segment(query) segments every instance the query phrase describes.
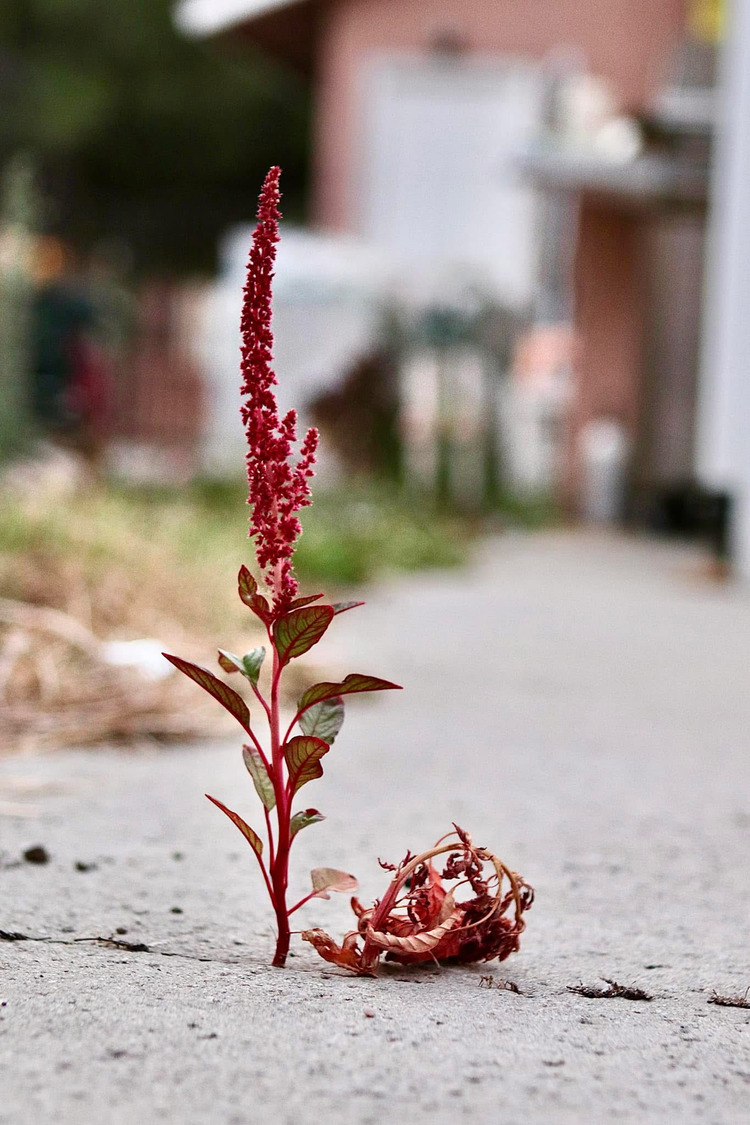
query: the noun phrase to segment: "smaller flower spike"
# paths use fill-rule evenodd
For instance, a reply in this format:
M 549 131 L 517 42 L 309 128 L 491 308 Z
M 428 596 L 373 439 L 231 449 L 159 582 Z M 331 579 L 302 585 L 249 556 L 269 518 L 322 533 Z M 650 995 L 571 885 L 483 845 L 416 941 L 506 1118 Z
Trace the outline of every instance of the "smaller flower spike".
M 271 301 L 279 218 L 279 167 L 274 167 L 268 173 L 261 192 L 247 272 L 241 321 L 241 393 L 244 398 L 241 413 L 248 444 L 246 459 L 249 490 L 248 503 L 252 508 L 249 534 L 254 540 L 258 564 L 266 573 L 266 582 L 273 592 L 275 614 L 283 613 L 297 594 L 298 584 L 292 568 L 292 557 L 301 526 L 296 513 L 311 502 L 308 481 L 313 475 L 318 439 L 318 431 L 310 428 L 302 442 L 296 464 L 293 458 L 297 421 L 296 412 L 292 409 L 280 420 L 273 388 L 277 381 L 272 368 L 273 343 Z

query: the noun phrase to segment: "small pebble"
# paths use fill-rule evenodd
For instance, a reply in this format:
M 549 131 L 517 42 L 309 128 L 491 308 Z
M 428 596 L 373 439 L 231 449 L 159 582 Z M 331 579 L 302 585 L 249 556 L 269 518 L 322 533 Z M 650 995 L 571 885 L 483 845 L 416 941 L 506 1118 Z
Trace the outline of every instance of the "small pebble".
M 28 863 L 40 865 L 47 864 L 50 858 L 49 854 L 43 846 L 38 845 L 28 848 L 23 854 L 23 859 Z
M 365 1008 L 363 1011 L 364 1016 L 367 1018 L 375 1018 L 376 1013 L 373 1009 L 369 1008 Z

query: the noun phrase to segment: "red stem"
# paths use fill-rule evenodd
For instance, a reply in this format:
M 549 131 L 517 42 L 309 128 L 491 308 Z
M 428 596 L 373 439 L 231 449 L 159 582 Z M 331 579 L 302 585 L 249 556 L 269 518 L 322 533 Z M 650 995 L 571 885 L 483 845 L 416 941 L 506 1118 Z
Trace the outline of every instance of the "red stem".
M 264 810 L 269 846 L 269 865 L 273 868 L 275 852 L 274 841 L 272 826 L 268 809 L 264 805 Z
M 253 692 L 263 707 L 270 722 L 271 714 L 269 706 L 266 700 L 255 683 L 250 680 Z
M 267 769 L 269 764 L 262 747 L 257 737 L 250 727 L 243 724 L 243 728 L 252 740 L 263 762 Z
M 277 847 L 271 869 L 271 879 L 273 887 L 272 899 L 277 918 L 278 934 L 273 966 L 284 967 L 289 948 L 290 933 L 286 900 L 288 878 L 290 811 L 291 800 L 287 792 L 284 775 L 283 745 L 280 736 L 280 719 L 279 688 L 282 669 L 277 651 L 269 628 L 269 638 L 273 652 L 273 666 L 270 707 L 270 729 L 272 764 L 272 777 L 276 799 L 277 821 L 278 826 Z
M 274 890 L 272 885 L 265 865 L 261 857 L 255 853 L 265 881 L 272 904 L 275 910 L 276 907 Z
M 312 891 L 295 904 L 295 905 L 288 909 L 287 913 L 288 917 L 320 892 Z

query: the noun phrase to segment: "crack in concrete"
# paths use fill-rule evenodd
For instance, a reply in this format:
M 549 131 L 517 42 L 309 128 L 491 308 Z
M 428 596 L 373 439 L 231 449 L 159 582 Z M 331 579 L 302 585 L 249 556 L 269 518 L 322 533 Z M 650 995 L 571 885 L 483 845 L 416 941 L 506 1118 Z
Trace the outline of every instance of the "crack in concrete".
M 69 939 L 43 935 L 31 935 L 16 931 L 0 930 L 0 941 L 12 943 L 29 942 L 67 946 L 71 947 L 80 944 L 89 944 L 101 947 L 136 953 L 149 953 L 164 957 L 171 957 L 206 963 L 212 963 L 220 965 L 238 965 L 243 963 L 238 959 L 223 959 L 206 956 L 202 956 L 171 950 L 162 950 L 141 942 L 130 942 L 114 937 L 88 936 Z

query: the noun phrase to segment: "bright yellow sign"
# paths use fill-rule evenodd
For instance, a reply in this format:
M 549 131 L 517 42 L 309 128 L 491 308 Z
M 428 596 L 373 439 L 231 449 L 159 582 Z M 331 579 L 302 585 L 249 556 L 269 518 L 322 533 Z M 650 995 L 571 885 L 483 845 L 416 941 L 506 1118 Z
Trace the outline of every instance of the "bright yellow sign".
M 723 39 L 726 23 L 726 0 L 692 0 L 688 20 L 690 31 L 694 38 L 702 42 L 718 43 Z

